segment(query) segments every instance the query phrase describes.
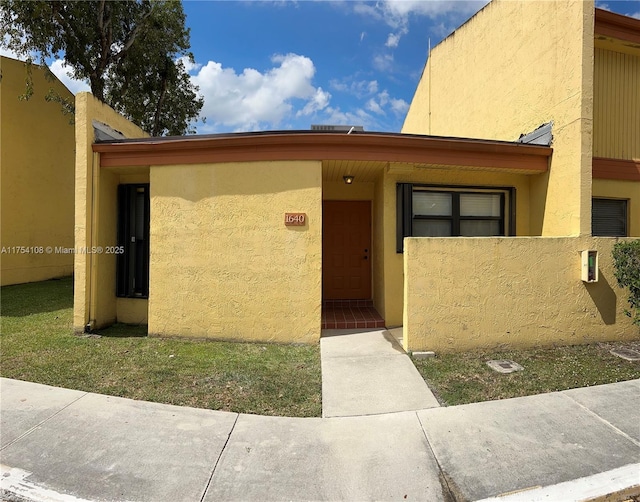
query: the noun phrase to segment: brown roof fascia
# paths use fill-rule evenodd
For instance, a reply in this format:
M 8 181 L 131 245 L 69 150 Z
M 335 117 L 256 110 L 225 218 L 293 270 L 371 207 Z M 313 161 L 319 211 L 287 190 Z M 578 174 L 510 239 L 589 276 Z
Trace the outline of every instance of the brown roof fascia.
M 111 167 L 233 162 L 292 160 L 341 160 L 425 163 L 458 166 L 505 168 L 534 172 L 546 172 L 552 148 L 548 147 L 493 141 L 392 134 L 346 134 L 298 133 L 286 134 L 235 135 L 203 138 L 194 137 L 174 138 L 169 140 L 155 139 L 93 144 L 93 151 L 101 153 L 101 167 Z
M 595 179 L 606 179 L 632 181 L 640 181 L 640 160 L 627 160 L 607 158 L 602 158 L 594 157 L 592 161 L 592 177 Z
M 640 20 L 601 9 L 595 9 L 595 26 L 594 30 L 596 35 L 601 35 L 637 44 L 640 44 Z

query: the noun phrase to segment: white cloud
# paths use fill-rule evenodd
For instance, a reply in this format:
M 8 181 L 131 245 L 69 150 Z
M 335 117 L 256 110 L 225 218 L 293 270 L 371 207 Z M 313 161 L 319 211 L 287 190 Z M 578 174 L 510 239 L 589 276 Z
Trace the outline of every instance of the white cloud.
M 629 16 L 636 19 L 639 19 L 640 21 L 640 11 L 637 12 L 632 14 Z
M 383 15 L 381 11 L 377 5 L 373 5 L 364 3 L 357 2 L 354 7 L 354 12 L 363 15 L 368 16 L 380 21 L 384 19 Z
M 14 59 L 17 59 L 23 61 L 28 57 L 25 55 L 19 54 L 7 48 L 8 45 L 12 38 L 7 34 L 0 42 L 0 55 Z M 24 40 L 24 37 L 21 39 Z
M 388 92 L 385 90 L 380 93 L 379 93 L 377 97 L 379 102 L 381 106 L 385 106 L 388 104 L 389 100 L 389 96 Z
M 475 12 L 488 2 L 485 0 L 465 0 L 461 1 L 441 0 L 386 0 L 377 6 L 380 9 L 385 20 L 390 26 L 405 26 L 410 15 L 420 15 L 434 18 L 441 15 L 452 13 L 467 17 Z
M 391 48 L 395 48 L 399 45 L 399 41 L 401 36 L 400 33 L 395 34 L 391 32 L 388 36 L 385 46 Z
M 315 74 L 315 66 L 310 58 L 291 53 L 286 55 L 276 55 L 272 57 L 273 67 L 262 73 L 256 69 L 246 68 L 239 74 L 232 68 L 225 68 L 218 62 L 210 61 L 191 77 L 195 85 L 199 86 L 201 94 L 204 98 L 204 105 L 201 115 L 207 118 L 206 130 L 212 130 L 219 126 L 232 127 L 238 130 L 254 130 L 275 127 L 294 115 L 294 105 L 297 99 L 304 103 L 297 116 L 310 115 L 327 107 L 331 97 L 329 93 L 313 86 L 312 81 Z
M 384 22 L 395 30 L 394 33 L 389 34 L 385 45 L 389 48 L 396 48 L 400 42 L 400 38 L 408 33 L 409 20 L 411 16 L 424 16 L 434 19 L 444 16 L 455 17 L 457 21 L 462 22 L 489 2 L 486 0 L 461 0 L 457 1 L 445 0 L 384 0 L 373 5 L 365 4 L 357 4 L 354 8 L 354 12 Z
M 63 59 L 55 59 L 50 65 L 50 69 L 53 74 L 68 88 L 70 92 L 74 94 L 85 91 L 90 91 L 90 87 L 87 81 L 75 79 L 72 75 L 72 69 Z
M 340 81 L 333 78 L 329 83 L 331 88 L 340 92 L 346 92 L 355 96 L 361 98 L 374 94 L 378 91 L 378 82 L 375 80 L 355 80 L 351 77 L 347 77 Z
M 398 116 L 405 116 L 409 108 L 409 104 L 405 100 L 401 99 L 391 98 L 390 102 L 392 111 Z
M 202 65 L 197 63 L 186 56 L 183 56 L 177 60 L 181 61 L 186 71 L 189 73 L 200 70 L 202 66 Z
M 376 125 L 376 121 L 372 116 L 362 109 L 359 108 L 352 111 L 343 112 L 339 107 L 329 107 L 325 110 L 326 114 L 326 123 L 341 125 L 362 125 L 366 129 Z
M 322 90 L 322 88 L 317 88 L 315 94 L 306 104 L 302 110 L 300 110 L 296 113 L 296 117 L 304 116 L 308 116 L 327 107 L 331 98 L 331 94 Z
M 394 62 L 394 58 L 392 54 L 379 54 L 373 57 L 373 65 L 376 70 L 383 72 L 387 72 L 391 70 Z
M 22 59 L 19 55 L 12 51 L 6 48 L 2 47 L 0 47 L 0 55 L 14 59 Z
M 388 91 L 384 90 L 368 100 L 365 106 L 367 110 L 378 115 L 385 116 L 387 115 L 387 110 L 389 110 L 397 117 L 404 117 L 409 107 L 409 105 L 403 99 L 391 98 Z
M 385 115 L 384 111 L 380 105 L 375 99 L 371 98 L 372 99 L 369 99 L 366 105 L 366 108 L 370 111 L 377 114 L 381 115 Z

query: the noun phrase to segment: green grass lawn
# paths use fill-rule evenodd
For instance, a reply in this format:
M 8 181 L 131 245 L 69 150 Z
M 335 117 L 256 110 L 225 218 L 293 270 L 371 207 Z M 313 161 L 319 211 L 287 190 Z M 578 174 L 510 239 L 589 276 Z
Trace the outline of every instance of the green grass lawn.
M 431 359 L 413 360 L 416 367 L 442 404 L 451 405 L 516 397 L 609 383 L 640 378 L 640 362 L 630 362 L 608 353 L 613 348 L 625 347 L 640 350 L 640 342 L 602 343 L 587 345 L 504 351 L 488 351 L 478 350 L 455 354 L 443 354 Z M 497 373 L 486 365 L 487 360 L 512 360 L 524 367 L 523 371 L 507 374 Z
M 146 328 L 117 325 L 96 335 L 76 336 L 72 334 L 72 281 L 68 278 L 37 283 L 3 287 L 1 291 L 0 373 L 4 377 L 129 398 L 187 406 L 256 414 L 305 417 L 321 415 L 321 379 L 319 346 L 216 342 L 145 337 Z

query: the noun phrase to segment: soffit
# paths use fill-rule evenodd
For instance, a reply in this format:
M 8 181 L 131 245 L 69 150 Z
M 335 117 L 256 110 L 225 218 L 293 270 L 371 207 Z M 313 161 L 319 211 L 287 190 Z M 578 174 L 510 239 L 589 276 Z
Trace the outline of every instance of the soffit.
M 331 160 L 322 162 L 323 181 L 343 181 L 343 176 L 348 175 L 354 176 L 356 182 L 373 182 L 381 174 L 388 164 L 387 162 L 371 161 L 353 161 Z
M 594 36 L 596 45 L 602 48 L 635 54 L 640 50 L 640 20 L 600 9 L 595 9 L 595 17 Z
M 400 163 L 378 162 L 348 161 L 332 161 L 323 161 L 322 165 L 323 181 L 330 182 L 342 182 L 344 176 L 348 175 L 353 176 L 357 182 L 373 182 L 384 172 L 401 174 L 418 173 L 422 170 L 427 169 L 432 169 L 454 171 L 475 171 L 503 173 L 525 175 L 540 174 L 541 170 L 531 169 L 512 169 L 501 167 L 481 167 L 461 165 L 417 163 Z

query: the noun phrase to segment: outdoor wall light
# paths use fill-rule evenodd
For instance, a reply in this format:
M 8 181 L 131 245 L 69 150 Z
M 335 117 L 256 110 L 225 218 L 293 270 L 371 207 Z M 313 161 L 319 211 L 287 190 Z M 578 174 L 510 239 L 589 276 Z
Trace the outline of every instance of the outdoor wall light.
M 349 185 L 353 183 L 354 180 L 354 176 L 350 175 L 346 175 L 342 177 L 344 178 L 343 179 L 345 183 L 345 184 Z

